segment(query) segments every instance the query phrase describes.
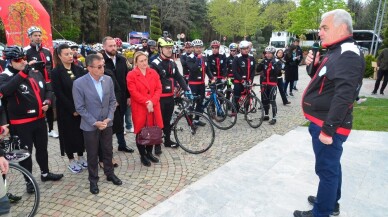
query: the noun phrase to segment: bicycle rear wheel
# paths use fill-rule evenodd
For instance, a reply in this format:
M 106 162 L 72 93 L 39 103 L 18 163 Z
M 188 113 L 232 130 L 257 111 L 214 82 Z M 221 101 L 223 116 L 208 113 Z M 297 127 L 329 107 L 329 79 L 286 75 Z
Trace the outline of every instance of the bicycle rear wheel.
M 173 127 L 174 135 L 176 141 L 180 146 L 184 150 L 189 153 L 194 154 L 198 154 L 202 153 L 206 151 L 213 145 L 215 137 L 215 133 L 214 128 L 209 119 L 205 115 L 192 111 L 187 111 L 182 113 L 177 119 Z M 195 124 L 193 119 L 196 119 L 205 124 L 202 126 L 200 126 L 199 123 Z
M 207 113 L 212 124 L 216 127 L 222 130 L 226 130 L 231 128 L 236 124 L 237 120 L 237 110 L 233 104 L 233 103 L 223 97 L 217 97 L 217 101 L 215 103 L 212 99 L 207 107 Z
M 264 115 L 264 110 L 263 105 L 260 99 L 259 99 L 255 96 L 251 95 L 253 96 L 246 96 L 248 97 L 246 101 L 244 106 L 245 108 L 245 119 L 249 125 L 253 128 L 257 128 L 260 127 L 263 121 Z
M 11 212 L 12 216 L 34 216 L 36 213 L 39 206 L 40 198 L 40 194 L 39 187 L 35 179 L 30 172 L 18 164 L 10 162 L 9 165 L 9 170 L 5 177 L 5 181 L 6 185 L 7 193 L 11 203 Z M 26 182 L 31 182 L 34 189 L 34 193 L 26 193 Z

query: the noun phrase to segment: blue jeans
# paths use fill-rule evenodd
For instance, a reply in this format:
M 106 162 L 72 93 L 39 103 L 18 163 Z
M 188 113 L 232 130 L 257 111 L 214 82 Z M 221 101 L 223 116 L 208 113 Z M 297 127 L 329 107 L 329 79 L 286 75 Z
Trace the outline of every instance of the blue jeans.
M 342 144 L 347 140 L 347 136 L 341 135 L 336 133 L 333 137 L 333 143 L 330 145 L 325 145 L 319 140 L 319 136 L 321 131 L 321 127 L 313 123 L 310 123 L 309 130 L 312 138 L 313 148 L 315 156 L 316 161 L 315 166 L 315 171 L 319 178 L 319 183 L 316 201 L 314 205 L 313 210 L 314 217 L 328 217 L 333 212 L 335 205 L 341 197 L 342 174 L 340 161 L 343 150 Z
M 132 128 L 131 111 L 131 107 L 129 106 L 127 106 L 125 114 L 125 128 L 128 130 Z

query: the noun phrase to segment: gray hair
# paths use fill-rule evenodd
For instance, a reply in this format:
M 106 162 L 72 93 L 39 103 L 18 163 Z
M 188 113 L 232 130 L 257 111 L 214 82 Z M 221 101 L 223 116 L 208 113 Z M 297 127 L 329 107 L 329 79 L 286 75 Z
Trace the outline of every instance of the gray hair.
M 92 65 L 95 60 L 99 60 L 97 61 L 104 59 L 99 56 L 100 55 L 94 54 L 89 54 L 91 55 L 87 55 L 85 59 L 85 62 L 87 67 Z
M 346 11 L 342 9 L 336 9 L 331 11 L 330 11 L 323 14 L 321 18 L 323 19 L 329 17 L 329 16 L 333 16 L 333 22 L 336 27 L 340 25 L 341 24 L 345 24 L 347 27 L 347 29 L 350 34 L 353 33 L 352 18 L 350 14 Z

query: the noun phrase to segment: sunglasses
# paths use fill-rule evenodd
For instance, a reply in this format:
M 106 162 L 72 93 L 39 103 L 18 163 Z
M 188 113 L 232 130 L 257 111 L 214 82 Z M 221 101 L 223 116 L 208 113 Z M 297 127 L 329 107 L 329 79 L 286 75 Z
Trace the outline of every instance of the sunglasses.
M 99 70 L 105 67 L 105 65 L 101 65 L 99 66 L 90 66 L 90 67 L 99 69 Z
M 21 58 L 11 60 L 18 63 L 26 60 L 28 59 L 25 57 Z

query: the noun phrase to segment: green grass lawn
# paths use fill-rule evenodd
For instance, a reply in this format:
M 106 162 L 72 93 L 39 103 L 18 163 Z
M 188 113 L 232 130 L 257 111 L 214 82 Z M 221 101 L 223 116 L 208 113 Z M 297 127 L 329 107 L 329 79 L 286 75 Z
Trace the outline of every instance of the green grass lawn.
M 367 101 L 361 104 L 355 103 L 353 113 L 353 128 L 351 129 L 359 130 L 382 131 L 388 132 L 388 99 L 372 98 L 368 97 Z M 302 125 L 304 126 L 308 126 L 309 122 Z
M 372 98 L 368 97 L 367 101 L 359 105 L 359 104 L 355 103 L 353 113 L 353 129 L 361 130 L 382 131 L 388 132 L 388 99 Z

